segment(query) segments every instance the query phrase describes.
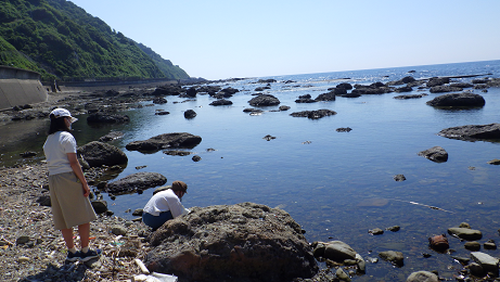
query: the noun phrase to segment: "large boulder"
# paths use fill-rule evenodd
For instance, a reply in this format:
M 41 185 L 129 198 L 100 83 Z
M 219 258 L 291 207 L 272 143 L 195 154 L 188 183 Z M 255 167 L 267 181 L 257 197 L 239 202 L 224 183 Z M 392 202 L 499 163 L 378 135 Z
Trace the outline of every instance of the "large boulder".
M 173 273 L 182 281 L 291 281 L 296 277 L 309 278 L 317 273 L 318 267 L 308 243 L 299 224 L 285 211 L 253 203 L 240 203 L 242 204 L 213 206 L 202 208 L 194 207 L 189 214 L 168 221 L 151 235 L 150 243 L 155 247 L 147 254 L 144 262 L 150 271 L 165 273 Z
M 435 98 L 427 102 L 426 104 L 431 106 L 438 107 L 481 107 L 485 105 L 485 101 L 483 97 L 477 94 L 466 92 L 456 93 L 442 95 Z
M 99 167 L 104 165 L 109 166 L 118 165 L 122 165 L 127 164 L 128 158 L 125 153 L 115 146 L 105 143 L 97 141 L 93 141 L 91 142 L 79 147 L 77 150 L 78 154 L 87 162 L 90 167 Z
M 175 148 L 193 148 L 199 144 L 203 139 L 199 136 L 184 132 L 180 133 L 168 133 L 159 135 L 146 140 L 140 141 L 134 141 L 126 145 L 126 150 L 149 151 L 157 151 L 162 149 Z
M 435 162 L 439 163 L 446 162 L 448 159 L 448 154 L 445 149 L 439 146 L 435 146 L 431 148 L 420 152 L 419 151 L 418 155 L 423 156 L 428 159 Z
M 141 192 L 146 189 L 163 185 L 167 182 L 167 178 L 161 174 L 153 172 L 139 172 L 127 176 L 116 181 L 109 183 L 105 186 L 105 191 L 112 194 L 116 195 L 132 193 L 137 192 Z
M 449 128 L 441 130 L 439 133 L 440 136 L 452 139 L 465 140 L 469 141 L 482 140 L 500 140 L 500 123 L 491 123 L 493 124 L 481 125 L 469 125 L 454 127 Z
M 279 105 L 280 103 L 279 99 L 272 95 L 265 94 L 261 94 L 257 96 L 248 101 L 249 104 L 255 107 L 266 106 L 272 106 Z

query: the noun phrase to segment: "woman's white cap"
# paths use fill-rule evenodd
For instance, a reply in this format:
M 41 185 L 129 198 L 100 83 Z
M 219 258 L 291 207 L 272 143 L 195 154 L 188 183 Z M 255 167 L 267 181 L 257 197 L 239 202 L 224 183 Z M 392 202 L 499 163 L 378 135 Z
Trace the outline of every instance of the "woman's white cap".
M 67 110 L 63 108 L 56 108 L 49 114 L 52 115 L 56 118 L 63 117 L 70 117 L 71 119 L 71 123 L 73 123 L 77 121 L 78 119 L 74 117 L 72 117 L 70 112 Z

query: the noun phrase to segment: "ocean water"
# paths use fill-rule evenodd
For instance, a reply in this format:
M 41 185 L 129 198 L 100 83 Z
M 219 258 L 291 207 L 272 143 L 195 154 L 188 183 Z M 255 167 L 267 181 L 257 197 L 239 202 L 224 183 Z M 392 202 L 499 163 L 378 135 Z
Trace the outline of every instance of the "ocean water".
M 426 89 L 400 94 L 429 94 L 419 99 L 399 100 L 392 98 L 400 93 L 365 95 L 358 98 L 337 97 L 336 101 L 307 104 L 294 103 L 298 96 L 308 94 L 314 98 L 342 82 L 365 84 L 397 80 L 403 77 L 427 78 L 436 76 L 485 75 L 480 77 L 500 77 L 500 61 L 480 62 L 269 77 L 218 83 L 223 87 L 231 87 L 241 90 L 231 98 L 232 106 L 209 106 L 214 99 L 200 94 L 193 100 L 167 96 L 168 104 L 154 105 L 150 101 L 125 113 L 131 118 L 130 124 L 89 128 L 83 115 L 73 127 L 79 145 L 95 140 L 113 130 L 123 131 L 126 136 L 113 143 L 124 151 L 130 159 L 127 166 L 115 179 L 141 171 L 159 172 L 168 178 L 168 183 L 182 179 L 190 186 L 183 202 L 186 207 L 234 204 L 244 202 L 253 202 L 284 209 L 301 225 L 309 242 L 339 240 L 348 244 L 365 258 L 377 258 L 379 252 L 389 250 L 401 251 L 405 256 L 405 266 L 397 269 L 387 262 L 368 263 L 366 274 L 354 277 L 354 281 L 404 281 L 411 272 L 421 270 L 437 270 L 442 277 L 452 279 L 462 267 L 447 254 L 436 253 L 428 248 L 428 237 L 447 232 L 447 228 L 466 222 L 483 232 L 482 244 L 490 239 L 499 241 L 500 215 L 500 166 L 488 165 L 488 161 L 500 157 L 500 142 L 471 142 L 449 139 L 436 135 L 440 130 L 459 125 L 500 123 L 500 88 L 489 88 L 487 93 L 469 89 L 485 98 L 486 104 L 483 108 L 467 110 L 443 110 L 427 106 L 426 102 L 442 94 L 433 94 Z M 203 141 L 190 151 L 203 159 L 198 162 L 191 161 L 192 156 L 170 156 L 161 152 L 147 154 L 125 150 L 126 143 L 172 132 L 188 132 L 202 137 Z M 243 112 L 257 87 L 267 85 L 257 80 L 270 78 L 277 79 L 265 93 L 273 95 L 291 110 L 274 112 L 278 107 L 264 107 L 261 115 L 250 115 Z M 114 201 L 105 195 L 111 210 L 119 217 L 133 218 L 127 210 L 142 208 L 152 194 L 153 188 L 141 194 L 118 196 Z M 441 146 L 450 154 L 446 163 L 435 163 L 417 154 L 434 146 Z M 335 111 L 336 115 L 314 120 L 289 116 L 293 111 L 328 109 Z M 23 150 L 41 148 L 45 137 L 41 134 L 17 144 Z M 461 241 L 449 236 L 451 247 L 458 256 L 470 256 Z M 383 229 L 396 225 L 402 226 L 399 232 L 387 231 L 381 236 L 371 236 L 368 231 L 375 228 Z M 190 120 L 183 118 L 183 111 L 193 109 L 198 115 Z M 169 115 L 160 116 L 153 113 L 160 109 L 170 111 Z M 402 173 L 407 181 L 397 182 L 392 178 Z M 452 82 L 470 82 L 473 78 L 456 78 Z M 336 132 L 339 127 L 351 127 L 351 132 Z M 498 258 L 500 251 L 482 250 Z M 277 138 L 269 141 L 262 139 L 268 134 Z M 9 153 L 3 152 L 3 159 L 9 158 Z M 47 124 L 40 120 L 38 126 L 42 127 Z M 425 259 L 423 253 L 432 254 Z

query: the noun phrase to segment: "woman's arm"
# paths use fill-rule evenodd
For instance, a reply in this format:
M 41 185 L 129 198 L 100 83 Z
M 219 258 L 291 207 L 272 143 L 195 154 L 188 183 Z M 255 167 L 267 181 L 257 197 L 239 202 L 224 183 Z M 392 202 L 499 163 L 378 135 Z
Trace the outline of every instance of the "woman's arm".
M 83 193 L 85 197 L 88 197 L 90 193 L 90 189 L 84 175 L 80 165 L 77 158 L 77 154 L 75 153 L 67 153 L 68 159 L 70 163 L 70 165 L 78 179 L 79 179 L 82 185 Z

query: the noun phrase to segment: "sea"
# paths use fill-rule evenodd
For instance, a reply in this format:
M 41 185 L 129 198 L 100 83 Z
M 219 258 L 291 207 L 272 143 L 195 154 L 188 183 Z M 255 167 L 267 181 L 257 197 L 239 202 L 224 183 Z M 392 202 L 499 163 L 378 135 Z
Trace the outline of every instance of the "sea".
M 81 120 L 74 124 L 74 135 L 81 146 L 112 131 L 123 131 L 124 137 L 111 143 L 125 152 L 129 159 L 126 167 L 114 176 L 113 181 L 138 172 L 158 172 L 168 178 L 168 184 L 175 180 L 185 181 L 189 188 L 182 202 L 187 208 L 252 202 L 286 210 L 301 226 L 309 242 L 339 240 L 348 244 L 368 261 L 366 274 L 353 276 L 353 281 L 405 281 L 410 272 L 422 270 L 437 271 L 445 280 L 455 280 L 463 266 L 451 256 L 469 257 L 471 252 L 464 248 L 464 242 L 449 235 L 450 253 L 438 253 L 429 248 L 428 239 L 464 222 L 483 233 L 480 244 L 490 240 L 500 243 L 500 166 L 488 164 L 489 160 L 500 159 L 500 141 L 465 141 L 445 138 L 437 134 L 443 129 L 456 126 L 500 123 L 500 88 L 490 88 L 486 91 L 470 88 L 463 90 L 482 95 L 486 102 L 484 107 L 472 109 L 437 109 L 425 103 L 441 94 L 430 93 L 428 88 L 414 87 L 412 92 L 362 96 L 357 98 L 337 97 L 335 101 L 311 103 L 295 103 L 297 97 L 308 94 L 314 98 L 341 83 L 368 85 L 375 82 L 387 83 L 408 76 L 420 79 L 453 75 L 452 82 L 470 82 L 474 79 L 500 76 L 500 60 L 475 62 L 251 78 L 213 82 L 209 84 L 238 89 L 229 106 L 211 106 L 212 97 L 200 94 L 193 100 L 167 95 L 168 103 L 159 105 L 148 101 L 123 113 L 130 117 L 129 124 L 92 127 L 87 124 L 85 114 L 77 117 Z M 187 132 L 202 137 L 202 142 L 186 156 L 170 156 L 161 151 L 146 154 L 124 148 L 130 142 L 172 132 Z M 17 157 L 20 152 L 29 151 L 41 152 L 48 121 L 37 120 L 3 126 L 4 138 L 11 131 L 39 129 L 35 135 L 3 144 L 0 148 L 0 165 L 29 162 Z M 143 207 L 152 194 L 153 188 L 138 194 L 117 196 L 114 200 L 103 194 L 115 216 L 132 219 L 131 211 Z M 273 95 L 284 105 L 291 107 L 288 111 L 277 111 L 279 106 L 262 107 L 263 113 L 250 115 L 242 110 L 251 107 L 248 102 L 257 93 L 256 88 L 268 85 L 267 79 L 277 80 L 261 93 Z M 449 154 L 448 162 L 436 163 L 417 154 L 434 146 L 442 146 Z M 315 119 L 292 117 L 291 112 L 325 109 L 336 111 L 336 115 Z M 390 250 L 404 253 L 404 267 L 397 267 L 378 258 L 378 253 Z M 424 94 L 422 98 L 401 100 L 393 98 L 402 94 Z M 190 108 L 198 114 L 194 119 L 185 119 L 183 113 Z M 371 235 L 369 231 L 376 228 L 387 230 L 381 235 Z M 500 250 L 482 250 L 491 256 L 500 257 Z M 406 181 L 395 181 L 394 176 L 403 174 Z M 397 225 L 400 231 L 394 232 L 385 229 Z M 337 132 L 338 127 L 353 129 L 348 132 Z M 158 111 L 169 111 L 169 115 L 154 115 Z M 198 162 L 191 160 L 195 154 L 202 158 Z M 265 135 L 276 137 L 267 141 Z

